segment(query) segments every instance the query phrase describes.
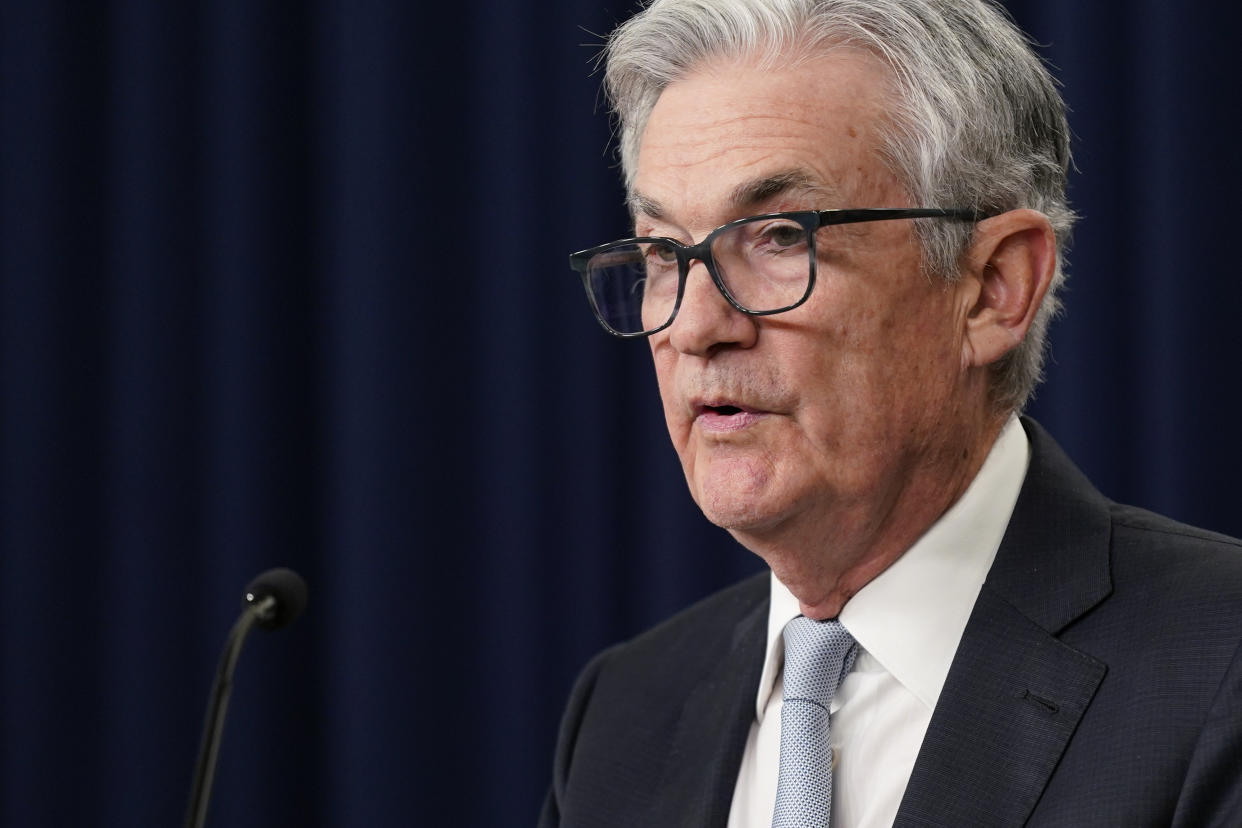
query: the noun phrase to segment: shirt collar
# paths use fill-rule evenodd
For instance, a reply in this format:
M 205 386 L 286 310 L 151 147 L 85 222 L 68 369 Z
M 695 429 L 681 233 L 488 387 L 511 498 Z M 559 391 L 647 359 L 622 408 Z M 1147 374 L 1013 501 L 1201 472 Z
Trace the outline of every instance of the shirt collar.
M 838 618 L 868 655 L 930 709 L 934 709 L 973 606 L 998 549 L 1019 494 L 1029 460 L 1029 442 L 1016 416 L 1006 423 L 977 474 L 963 495 L 896 561 L 854 595 L 843 608 Z M 756 700 L 756 717 L 760 722 L 783 661 L 783 627 L 801 612 L 796 597 L 772 575 L 766 655 Z

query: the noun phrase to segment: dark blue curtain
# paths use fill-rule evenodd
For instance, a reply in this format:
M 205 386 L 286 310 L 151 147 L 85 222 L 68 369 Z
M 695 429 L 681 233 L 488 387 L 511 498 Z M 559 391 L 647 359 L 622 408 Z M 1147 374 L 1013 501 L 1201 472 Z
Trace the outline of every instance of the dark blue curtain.
M 547 782 L 555 724 L 573 676 L 590 654 L 759 567 L 757 561 L 698 515 L 666 439 L 645 347 L 612 341 L 597 329 L 564 256 L 626 229 L 593 60 L 599 37 L 633 8 L 610 0 L 463 3 L 113 0 L 4 2 L 0 23 L 0 825 L 172 825 L 182 818 L 210 677 L 245 583 L 278 563 L 300 569 L 311 586 L 307 615 L 288 631 L 254 636 L 242 655 L 210 822 L 228 826 L 531 825 Z M 1055 326 L 1050 377 L 1033 408 L 1107 493 L 1219 530 L 1242 535 L 1235 470 L 1242 467 L 1242 437 L 1237 432 L 1240 285 L 1235 262 L 1241 168 L 1230 132 L 1237 11 L 1222 4 L 1031 2 L 1010 4 L 1063 79 L 1076 133 L 1075 204 L 1084 217 L 1072 255 L 1068 313 Z

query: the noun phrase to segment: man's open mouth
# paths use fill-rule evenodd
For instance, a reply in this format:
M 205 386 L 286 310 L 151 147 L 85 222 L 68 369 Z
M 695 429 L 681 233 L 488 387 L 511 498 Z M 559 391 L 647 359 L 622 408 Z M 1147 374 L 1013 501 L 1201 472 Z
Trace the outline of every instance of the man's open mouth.
M 751 409 L 729 403 L 719 403 L 711 404 L 703 403 L 696 407 L 697 412 L 696 421 L 701 429 L 714 433 L 721 433 L 739 431 L 747 428 L 764 417 L 764 412 Z

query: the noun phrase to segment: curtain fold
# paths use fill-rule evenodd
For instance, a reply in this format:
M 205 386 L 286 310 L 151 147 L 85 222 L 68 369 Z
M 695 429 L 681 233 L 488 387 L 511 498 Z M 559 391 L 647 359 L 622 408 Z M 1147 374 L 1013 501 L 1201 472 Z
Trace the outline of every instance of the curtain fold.
M 667 438 L 646 346 L 607 338 L 594 321 L 566 254 L 626 232 L 624 202 L 593 61 L 603 34 L 633 9 L 609 0 L 456 4 L 117 0 L 93 4 L 0 1 L 0 733 L 0 826 L 174 824 L 182 817 L 212 671 L 250 577 L 276 564 L 301 570 L 311 587 L 307 615 L 286 631 L 254 634 L 241 656 L 210 822 L 227 826 L 532 825 L 547 783 L 556 724 L 573 677 L 590 655 L 761 566 L 694 507 Z M 1070 196 L 1083 217 L 1071 255 L 1067 313 L 1054 325 L 1049 376 L 1032 409 L 1108 495 L 1239 536 L 1238 333 L 1233 201 L 1242 179 L 1227 120 L 1238 10 L 1224 8 L 1016 0 L 1008 6 L 1054 65 L 1071 106 L 1077 164 Z

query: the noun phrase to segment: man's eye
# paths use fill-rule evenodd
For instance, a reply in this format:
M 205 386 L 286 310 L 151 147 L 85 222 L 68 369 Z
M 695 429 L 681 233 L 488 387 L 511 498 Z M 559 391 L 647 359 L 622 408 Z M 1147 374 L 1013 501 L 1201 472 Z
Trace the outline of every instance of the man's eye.
M 798 224 L 774 224 L 765 228 L 761 241 L 780 247 L 792 247 L 805 243 L 805 230 Z
M 650 263 L 666 265 L 676 263 L 676 252 L 671 246 L 662 244 L 650 244 L 647 249 L 647 257 Z

